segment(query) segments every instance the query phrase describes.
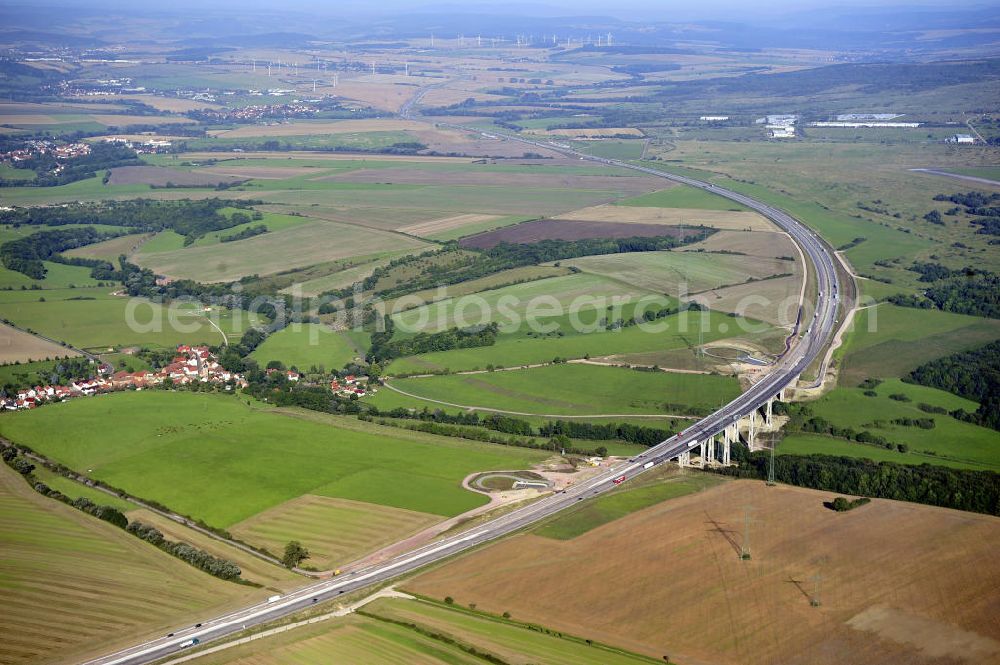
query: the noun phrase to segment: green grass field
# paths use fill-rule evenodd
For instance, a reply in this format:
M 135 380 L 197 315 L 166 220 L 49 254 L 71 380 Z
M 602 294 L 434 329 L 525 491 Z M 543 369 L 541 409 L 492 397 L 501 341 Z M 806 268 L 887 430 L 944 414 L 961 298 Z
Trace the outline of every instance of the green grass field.
M 622 205 L 638 207 L 653 207 L 737 211 L 748 210 L 744 206 L 724 198 L 697 188 L 681 185 L 677 185 L 666 189 L 617 202 L 617 205 Z
M 862 310 L 855 317 L 854 332 L 849 335 L 839 354 L 842 359 L 841 385 L 853 386 L 867 377 L 901 377 L 918 366 L 931 360 L 985 344 L 1000 336 L 1000 321 L 933 310 L 923 310 L 900 307 L 889 304 L 881 304 L 877 308 Z
M 39 372 L 47 373 L 61 361 L 55 360 L 27 362 L 16 364 L 9 364 L 0 366 L 0 384 L 17 381 L 37 382 L 39 379 Z
M 692 357 L 700 339 L 706 343 L 728 338 L 741 334 L 737 326 L 745 323 L 748 330 L 761 330 L 761 335 L 774 331 L 770 326 L 729 316 L 718 312 L 705 311 L 680 313 L 659 320 L 647 326 L 632 326 L 612 331 L 574 334 L 566 319 L 556 320 L 567 334 L 531 337 L 523 333 L 501 334 L 494 346 L 426 353 L 394 360 L 388 367 L 390 373 L 399 375 L 442 371 L 446 369 L 453 372 L 484 369 L 491 364 L 495 367 L 511 367 L 551 362 L 556 357 L 572 359 L 616 355 L 688 351 Z M 580 318 L 589 323 L 594 320 L 593 315 L 585 315 Z
M 149 195 L 152 190 L 146 184 L 112 185 L 104 185 L 100 175 L 92 178 L 81 180 L 64 185 L 49 187 L 4 187 L 4 201 L 6 205 L 44 205 L 80 201 L 92 201 L 115 198 L 132 198 L 143 195 Z M 159 190 L 170 193 L 171 197 L 175 197 L 182 192 L 196 192 L 205 190 L 179 189 Z
M 710 474 L 692 474 L 672 477 L 654 482 L 640 481 L 641 485 L 621 489 L 571 508 L 533 530 L 536 535 L 559 540 L 569 540 L 600 526 L 657 503 L 696 492 L 716 485 L 725 480 L 721 477 Z
M 152 499 L 218 527 L 227 527 L 303 494 L 350 499 L 438 515 L 455 515 L 482 504 L 485 499 L 460 487 L 460 480 L 473 471 L 526 468 L 545 454 L 531 450 L 465 442 L 308 413 L 296 417 L 251 407 L 234 396 L 146 391 L 78 400 L 5 416 L 0 424 L 3 435 L 77 469 L 142 498 Z M 107 423 L 114 418 L 115 436 L 107 436 Z
M 370 276 L 375 269 L 388 263 L 396 253 L 381 259 L 366 261 L 360 264 L 321 276 L 298 282 L 282 290 L 282 292 L 292 294 L 299 293 L 307 297 L 313 297 L 325 292 L 332 291 L 348 287 Z M 352 260 L 360 261 L 360 257 Z
M 257 196 L 264 196 L 269 202 L 296 206 L 329 205 L 334 199 L 340 208 L 350 208 L 358 221 L 364 223 L 367 210 L 375 201 L 381 208 L 392 209 L 434 211 L 442 216 L 473 212 L 503 216 L 550 216 L 588 206 L 620 199 L 624 196 L 620 190 L 608 189 L 562 188 L 523 188 L 515 190 L 505 186 L 468 186 L 447 184 L 446 178 L 442 178 L 442 185 L 414 185 L 311 181 L 309 185 L 299 187 L 300 183 L 286 183 L 287 189 L 282 189 L 282 181 L 260 181 L 260 191 L 247 187 Z
M 267 212 L 262 214 L 262 219 L 253 221 L 238 225 L 219 231 L 208 233 L 196 240 L 192 245 L 196 247 L 208 245 L 219 245 L 221 237 L 236 234 L 249 228 L 263 225 L 267 227 L 269 233 L 276 233 L 294 227 L 314 221 L 308 217 Z M 222 210 L 229 216 L 238 211 L 236 209 Z
M 589 154 L 610 159 L 627 160 L 637 160 L 643 155 L 644 140 L 640 139 L 620 140 L 605 140 L 594 141 L 575 141 L 575 148 Z
M 414 396 L 414 407 L 433 406 L 430 400 L 531 414 L 583 415 L 682 414 L 714 409 L 736 397 L 740 391 L 738 381 L 732 377 L 654 372 L 642 372 L 623 368 L 576 364 L 547 366 L 530 369 L 466 375 L 453 375 L 392 380 L 390 385 Z M 389 389 L 384 387 L 371 401 L 382 408 L 380 400 Z
M 140 264 L 160 274 L 206 282 L 230 281 L 251 274 L 264 275 L 332 260 L 393 250 L 407 250 L 418 251 L 431 245 L 409 237 L 330 221 L 312 221 L 307 223 L 288 225 L 281 230 L 234 242 L 208 244 L 170 250 L 161 249 L 169 240 L 159 241 L 152 252 L 146 247 L 137 258 Z
M 760 279 L 778 274 L 792 273 L 796 269 L 794 262 L 757 257 L 694 252 L 636 252 L 632 253 L 601 255 L 582 257 L 561 262 L 565 266 L 573 266 L 587 273 L 600 275 L 656 292 L 668 294 L 677 297 L 681 288 L 688 294 L 746 282 L 750 278 Z
M 397 301 L 401 303 L 400 307 L 409 307 L 422 303 L 429 303 L 449 298 L 498 289 L 511 285 L 520 286 L 528 282 L 566 275 L 570 273 L 569 268 L 549 266 L 532 265 L 504 270 L 482 277 L 439 288 L 427 289 L 406 294 L 398 298 L 387 300 L 385 306 L 387 311 L 394 311 Z
M 30 169 L 26 169 L 16 168 L 10 164 L 2 163 L 0 166 L 0 180 L 13 181 L 29 181 L 36 179 L 36 173 Z
M 1000 167 L 976 167 L 972 168 L 948 168 L 947 171 L 960 174 L 1000 181 Z
M 133 641 L 150 631 L 161 631 L 228 601 L 262 592 L 215 579 L 111 525 L 34 492 L 22 478 L 4 465 L 0 466 L 0 540 L 3 544 L 3 572 L 0 576 L 0 598 L 6 618 L 0 624 L 0 661 L 12 665 L 78 661 L 92 649 L 110 650 L 121 641 Z
M 218 149 L 219 147 L 253 145 L 259 145 L 270 139 L 277 139 L 283 144 L 290 144 L 297 150 L 331 149 L 336 147 L 368 150 L 386 148 L 396 143 L 411 142 L 418 140 L 413 135 L 404 131 L 380 131 L 327 134 L 311 134 L 271 136 L 266 127 L 262 127 L 261 136 L 246 135 L 235 137 L 220 136 L 214 138 L 194 139 L 186 141 L 190 150 Z M 307 129 L 303 122 L 303 129 Z
M 141 246 L 140 251 L 139 260 L 143 259 L 145 255 L 180 250 L 184 248 L 184 236 L 181 235 L 171 230 L 165 230 L 159 232 Z
M 929 464 L 958 468 L 971 468 L 967 464 L 911 451 L 903 453 L 896 450 L 889 450 L 823 435 L 815 434 L 796 433 L 784 437 L 778 445 L 776 454 L 801 455 L 821 454 L 868 459 L 880 462 L 889 462 L 914 465 Z
M 876 397 L 865 396 L 860 388 L 837 388 L 809 405 L 814 414 L 840 427 L 850 427 L 858 431 L 866 430 L 884 437 L 892 443 L 906 444 L 909 448 L 906 454 L 851 442 L 836 442 L 837 447 L 855 456 L 918 463 L 944 464 L 972 469 L 1000 471 L 1000 432 L 957 420 L 946 414 L 930 414 L 918 409 L 919 404 L 927 404 L 951 411 L 960 408 L 970 412 L 975 411 L 979 404 L 937 389 L 904 383 L 896 378 L 884 382 L 875 389 Z M 892 419 L 932 418 L 936 424 L 933 429 L 891 424 Z M 793 435 L 791 451 L 799 451 L 808 444 L 816 444 L 815 437 L 804 437 L 809 441 L 796 443 L 803 435 Z M 907 396 L 911 401 L 900 401 L 889 398 L 894 394 Z M 783 440 L 778 450 L 786 451 Z
M 442 603 L 394 598 L 377 599 L 362 610 L 373 615 L 410 623 L 454 636 L 466 643 L 471 643 L 497 655 L 506 662 L 543 663 L 554 665 L 622 665 L 636 663 L 656 662 L 647 658 L 601 645 L 588 645 L 580 639 L 568 639 L 562 634 L 528 629 L 499 617 L 464 611 L 464 608 L 450 607 Z M 456 605 L 462 605 L 475 599 L 456 599 Z
M 926 222 L 923 216 L 932 210 L 946 211 L 951 203 L 933 201 L 934 196 L 972 189 L 974 184 L 912 172 L 908 169 L 931 166 L 949 172 L 971 167 L 968 153 L 942 143 L 845 143 L 733 141 L 675 141 L 667 162 L 649 162 L 662 168 L 713 181 L 785 209 L 808 224 L 837 248 L 861 236 L 868 239 L 847 251 L 847 257 L 860 272 L 890 277 L 906 291 L 920 288 L 913 274 L 892 266 L 876 265 L 876 261 L 900 258 L 904 267 L 912 260 L 931 260 L 956 268 L 977 264 L 995 271 L 1000 259 L 1000 248 L 988 244 L 989 236 L 978 234 L 967 216 L 948 217 L 943 227 Z
M 117 265 L 119 255 L 130 255 L 134 248 L 150 237 L 150 234 L 128 234 L 111 239 L 78 248 L 62 253 L 66 256 L 105 260 Z
M 113 495 L 70 479 L 49 470 L 44 467 L 38 466 L 34 472 L 36 478 L 50 487 L 59 491 L 72 499 L 83 497 L 88 499 L 99 505 L 106 505 L 114 507 L 124 513 L 137 509 L 137 505 Z
M 589 322 L 595 320 L 597 309 L 613 305 L 617 297 L 622 303 L 635 302 L 644 296 L 657 297 L 653 292 L 598 275 L 570 274 L 481 292 L 456 299 L 449 298 L 394 314 L 393 318 L 401 332 L 436 331 L 457 326 L 464 327 L 496 321 L 504 332 L 514 331 L 524 327 L 523 322 L 530 316 L 540 320 L 565 316 L 573 307 L 579 312 L 581 320 Z M 402 299 L 395 303 L 398 308 L 408 303 Z M 670 301 L 660 296 L 661 306 Z
M 904 258 L 913 258 L 934 244 L 928 239 L 884 225 L 838 213 L 809 200 L 801 201 L 789 196 L 779 194 L 761 186 L 726 180 L 725 186 L 782 208 L 806 223 L 836 248 L 861 238 L 866 240 L 846 251 L 845 255 L 854 267 L 865 272 L 879 272 L 874 262 L 881 259 Z
M 97 281 L 90 277 L 91 268 L 67 265 L 60 263 L 45 261 L 46 273 L 44 279 L 36 280 L 22 273 L 0 267 L 0 289 L 10 288 L 19 289 L 23 286 L 29 288 L 52 289 L 60 289 L 72 287 L 88 287 L 97 285 Z M 44 293 L 38 295 L 44 297 Z
M 182 343 L 222 343 L 222 334 L 212 326 L 200 311 L 193 313 L 189 307 L 167 308 L 143 299 L 112 296 L 108 288 L 62 289 L 46 291 L 0 291 L 0 315 L 17 325 L 81 348 L 96 349 L 131 345 L 169 347 Z M 227 336 L 236 336 L 258 318 L 242 311 L 216 310 L 211 314 Z M 45 297 L 44 302 L 39 302 L 39 297 Z
M 284 329 L 269 336 L 251 355 L 262 367 L 272 360 L 279 360 L 289 367 L 296 367 L 301 371 L 307 371 L 311 367 L 324 367 L 328 370 L 339 369 L 357 357 L 364 358 L 365 352 L 370 342 L 370 335 L 362 332 L 338 332 L 319 324 L 302 324 L 294 323 Z
M 477 665 L 488 661 L 458 646 L 463 645 L 491 655 L 491 662 L 516 663 L 545 663 L 549 665 L 633 665 L 656 662 L 651 659 L 597 644 L 589 645 L 582 640 L 530 629 L 511 621 L 429 601 L 400 598 L 379 598 L 363 606 L 362 613 L 339 617 L 192 660 L 195 665 L 272 665 L 327 665 L 331 663 L 381 663 L 431 665 Z

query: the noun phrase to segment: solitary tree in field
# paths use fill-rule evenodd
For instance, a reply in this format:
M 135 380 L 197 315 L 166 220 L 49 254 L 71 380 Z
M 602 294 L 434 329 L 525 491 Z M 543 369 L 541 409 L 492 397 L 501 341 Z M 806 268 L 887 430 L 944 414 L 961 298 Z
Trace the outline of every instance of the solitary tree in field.
M 310 557 L 308 550 L 297 541 L 290 541 L 285 548 L 284 555 L 282 561 L 283 564 L 290 569 L 297 567 L 303 561 Z

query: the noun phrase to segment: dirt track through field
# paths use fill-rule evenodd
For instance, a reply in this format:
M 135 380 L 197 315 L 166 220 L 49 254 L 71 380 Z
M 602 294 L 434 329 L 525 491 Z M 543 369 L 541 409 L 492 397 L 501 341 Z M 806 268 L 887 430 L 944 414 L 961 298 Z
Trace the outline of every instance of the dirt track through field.
M 954 173 L 941 170 L 922 168 L 909 169 L 913 172 L 939 176 L 961 180 L 968 182 L 993 186 L 1000 187 L 1000 181 L 980 177 Z

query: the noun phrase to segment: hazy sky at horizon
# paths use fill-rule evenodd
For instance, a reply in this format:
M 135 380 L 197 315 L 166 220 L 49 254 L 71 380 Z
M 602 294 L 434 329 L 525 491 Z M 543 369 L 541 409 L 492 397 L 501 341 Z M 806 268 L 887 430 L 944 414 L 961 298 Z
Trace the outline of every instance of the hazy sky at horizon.
M 155 13 L 213 8 L 224 9 L 229 8 L 313 11 L 326 14 L 353 12 L 361 14 L 376 14 L 435 11 L 538 15 L 601 15 L 627 18 L 631 15 L 640 18 L 656 17 L 664 20 L 702 18 L 712 19 L 741 18 L 766 15 L 773 12 L 794 13 L 818 10 L 844 12 L 855 9 L 863 12 L 880 9 L 914 9 L 995 8 L 996 4 L 979 0 L 851 0 L 839 2 L 827 0 L 700 0 L 696 3 L 685 0 L 555 0 L 524 1 L 466 0 L 335 0 L 174 0 L 168 5 L 121 0 L 17 0 L 6 3 L 9 9 L 18 6 L 59 6 L 88 8 L 105 7 L 128 10 L 140 15 L 145 10 Z

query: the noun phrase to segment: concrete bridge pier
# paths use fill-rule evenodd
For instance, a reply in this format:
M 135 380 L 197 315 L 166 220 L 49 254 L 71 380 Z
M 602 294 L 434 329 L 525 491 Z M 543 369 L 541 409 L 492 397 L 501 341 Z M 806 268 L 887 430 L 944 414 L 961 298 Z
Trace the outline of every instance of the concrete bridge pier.
M 751 410 L 746 419 L 747 426 L 746 429 L 747 432 L 746 437 L 747 444 L 750 452 L 754 452 L 756 448 L 757 418 L 757 409 Z
M 703 440 L 698 443 L 699 447 L 699 468 L 704 468 L 708 460 L 707 457 L 707 440 Z
M 724 435 L 722 453 L 722 464 L 726 466 L 730 465 L 731 461 L 731 447 L 730 449 L 731 441 L 728 435 L 728 426 L 725 431 L 727 434 Z
M 724 443 L 729 444 L 739 441 L 739 422 L 734 422 L 724 428 Z
M 764 413 L 765 425 L 770 428 L 773 423 L 773 403 L 775 400 L 775 398 L 769 398 L 765 404 L 765 409 Z
M 680 467 L 690 466 L 690 452 L 686 451 L 678 455 L 678 463 Z
M 707 439 L 706 443 L 707 451 L 707 460 L 709 464 L 714 465 L 718 463 L 716 456 L 716 436 L 714 435 Z

